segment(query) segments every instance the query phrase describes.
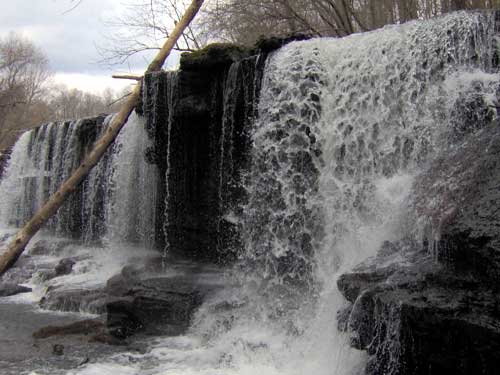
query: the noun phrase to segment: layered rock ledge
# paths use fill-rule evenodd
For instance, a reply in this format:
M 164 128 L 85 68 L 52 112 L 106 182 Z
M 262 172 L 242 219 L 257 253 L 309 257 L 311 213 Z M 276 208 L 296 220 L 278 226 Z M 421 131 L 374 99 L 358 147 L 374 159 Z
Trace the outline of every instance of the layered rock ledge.
M 338 279 L 339 290 L 350 303 L 349 307 L 338 313 L 339 329 L 351 332 L 351 346 L 366 351 L 371 356 L 366 368 L 366 374 L 497 374 L 500 360 L 500 189 L 498 181 L 500 174 L 500 127 L 495 122 L 478 130 L 472 128 L 470 134 L 454 133 L 456 142 L 442 153 L 417 180 L 412 208 L 427 221 L 426 238 L 422 243 L 414 241 L 385 242 L 375 257 L 369 259 Z

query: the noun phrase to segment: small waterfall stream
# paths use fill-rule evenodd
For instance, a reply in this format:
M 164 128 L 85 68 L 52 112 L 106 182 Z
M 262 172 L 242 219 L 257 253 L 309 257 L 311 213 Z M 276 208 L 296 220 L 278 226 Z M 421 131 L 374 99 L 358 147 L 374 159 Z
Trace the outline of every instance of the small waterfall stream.
M 146 247 L 154 245 L 156 194 L 156 168 L 145 161 L 145 152 L 150 143 L 143 122 L 137 115 L 133 114 L 112 147 L 103 157 L 84 182 L 60 209 L 46 226 L 47 232 L 60 236 L 78 239 L 88 244 L 105 239 L 112 242 L 136 243 Z M 78 166 L 94 142 L 105 129 L 112 117 L 108 117 L 61 123 L 51 123 L 24 133 L 14 147 L 10 163 L 0 185 L 0 222 L 3 227 L 19 227 L 29 219 L 69 176 L 72 171 Z
M 93 363 L 70 374 L 193 374 L 334 375 L 363 373 L 367 354 L 349 347 L 349 334 L 337 331 L 337 312 L 347 304 L 337 289 L 337 276 L 378 251 L 383 242 L 410 238 L 420 242 L 436 230 L 410 212 L 414 179 L 442 147 L 451 147 L 463 137 L 496 118 L 499 60 L 497 28 L 494 13 L 455 13 L 438 19 L 411 23 L 339 39 L 316 39 L 289 44 L 267 57 L 257 108 L 252 106 L 258 95 L 241 92 L 247 64 L 257 64 L 255 58 L 234 64 L 222 84 L 223 127 L 218 127 L 206 112 L 201 110 L 194 125 L 172 109 L 186 104 L 177 102 L 180 84 L 175 73 L 149 79 L 144 99 L 148 126 L 147 131 L 140 116 L 133 116 L 114 145 L 73 199 L 64 206 L 48 227 L 53 233 L 81 238 L 89 243 L 96 240 L 114 243 L 134 243 L 147 248 L 156 242 L 159 227 L 167 237 L 166 246 L 197 240 L 200 247 L 207 242 L 196 226 L 207 223 L 212 233 L 240 229 L 238 241 L 228 242 L 234 246 L 235 264 L 226 274 L 226 286 L 203 303 L 186 335 L 151 339 L 147 354 L 121 353 L 102 363 Z M 0 219 L 5 226 L 20 226 L 77 164 L 95 137 L 104 129 L 109 118 L 91 131 L 83 121 L 60 124 L 49 124 L 24 134 L 15 146 L 9 166 L 0 186 Z M 202 186 L 189 186 L 191 175 L 208 175 Z M 205 212 L 206 207 L 214 208 L 214 217 L 192 218 L 195 212 Z M 179 240 L 182 225 L 191 225 L 191 238 Z M 207 152 L 207 163 L 196 165 L 197 153 Z M 238 162 L 246 166 L 235 178 L 231 171 Z M 192 201 L 204 188 L 207 193 L 202 203 Z M 163 128 L 151 111 L 157 110 L 167 127 Z M 248 148 L 247 157 L 235 149 L 243 143 Z M 235 119 L 243 113 L 245 130 Z M 248 137 L 247 143 L 233 141 L 238 137 Z M 185 150 L 192 140 L 197 148 Z M 154 165 L 145 161 L 153 153 Z M 210 171 L 199 170 L 210 165 Z

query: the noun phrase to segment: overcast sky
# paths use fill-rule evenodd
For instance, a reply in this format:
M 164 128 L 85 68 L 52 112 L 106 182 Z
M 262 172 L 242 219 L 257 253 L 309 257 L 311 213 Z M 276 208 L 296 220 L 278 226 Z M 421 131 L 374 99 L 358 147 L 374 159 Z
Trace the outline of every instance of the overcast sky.
M 125 86 L 130 82 L 110 78 L 111 74 L 117 72 L 142 72 L 146 65 L 144 58 L 138 58 L 126 65 L 110 68 L 98 64 L 100 57 L 95 46 L 101 44 L 105 41 L 105 35 L 109 30 L 103 21 L 112 17 L 120 11 L 122 3 L 126 0 L 82 0 L 79 6 L 69 12 L 73 3 L 69 0 L 0 0 L 0 36 L 4 36 L 13 31 L 31 39 L 48 57 L 51 68 L 55 74 L 54 80 L 86 91 L 100 92 L 107 87 L 119 89 Z

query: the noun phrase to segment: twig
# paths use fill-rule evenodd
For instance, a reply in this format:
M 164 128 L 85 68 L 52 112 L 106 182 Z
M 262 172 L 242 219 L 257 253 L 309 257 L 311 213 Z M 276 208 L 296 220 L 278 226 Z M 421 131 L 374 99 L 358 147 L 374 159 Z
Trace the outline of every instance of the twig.
M 128 93 L 117 99 L 107 104 L 108 107 L 113 106 L 111 105 L 115 104 L 123 99 L 127 98 L 128 97 L 133 93 L 131 92 Z
M 143 76 L 136 75 L 130 74 L 115 74 L 111 76 L 113 77 L 111 78 L 120 79 L 126 79 L 130 80 L 141 81 L 143 77 Z

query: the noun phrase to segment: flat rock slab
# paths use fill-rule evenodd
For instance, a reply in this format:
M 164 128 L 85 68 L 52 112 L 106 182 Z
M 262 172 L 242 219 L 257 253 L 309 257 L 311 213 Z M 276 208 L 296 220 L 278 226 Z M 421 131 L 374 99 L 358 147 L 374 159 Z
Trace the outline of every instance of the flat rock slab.
M 193 268 L 192 264 L 178 264 L 175 272 L 169 276 L 162 275 L 154 277 L 144 278 L 139 277 L 140 273 L 135 273 L 127 269 L 109 280 L 105 289 L 110 297 L 106 306 L 108 328 L 110 333 L 119 338 L 125 338 L 139 332 L 167 335 L 178 335 L 184 333 L 189 327 L 193 313 L 199 307 L 206 296 L 222 286 L 220 270 L 205 268 L 198 266 Z
M 32 289 L 31 288 L 20 285 L 8 283 L 0 283 L 0 297 L 4 297 L 11 296 L 22 293 L 27 293 L 32 291 Z
M 122 271 L 108 280 L 106 286 L 98 286 L 93 289 L 68 289 L 63 287 L 51 288 L 39 303 L 42 308 L 52 310 L 80 312 L 88 312 L 96 314 L 106 313 L 108 332 L 116 338 L 123 339 L 140 332 L 145 334 L 178 335 L 184 333 L 189 327 L 193 313 L 199 307 L 206 296 L 218 290 L 225 285 L 223 273 L 218 267 L 214 266 L 182 261 L 170 262 L 167 271 L 157 267 L 162 262 L 158 260 L 150 266 L 146 265 L 147 269 L 128 266 L 124 267 Z M 114 341 L 108 335 L 95 338 L 100 342 Z
M 107 318 L 108 328 L 111 334 L 119 338 L 125 338 L 139 331 L 145 331 L 152 334 L 177 335 L 184 333 L 188 328 L 190 324 L 192 315 L 201 304 L 203 297 L 199 292 L 194 292 L 186 293 L 174 291 L 167 291 L 159 289 L 151 289 L 146 287 L 142 287 L 131 291 L 127 296 L 111 300 L 107 305 Z
M 351 304 L 347 309 L 338 313 L 339 329 L 350 332 L 352 347 L 366 351 L 372 356 L 366 368 L 366 375 L 387 374 L 385 373 L 424 375 L 431 374 L 449 375 L 486 374 L 497 374 L 500 349 L 500 292 L 471 273 L 463 274 L 454 272 L 439 264 L 426 251 L 416 251 L 393 263 L 385 256 L 375 257 L 356 267 L 352 272 L 342 275 L 337 282 L 339 289 Z
M 71 312 L 82 312 L 96 314 L 101 314 L 105 312 L 105 307 L 108 295 L 100 289 L 73 289 L 55 288 L 48 291 L 46 295 L 40 300 L 40 307 L 47 310 Z

